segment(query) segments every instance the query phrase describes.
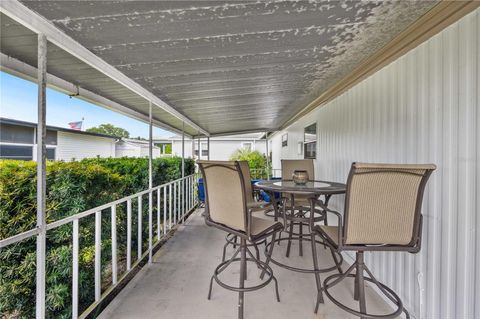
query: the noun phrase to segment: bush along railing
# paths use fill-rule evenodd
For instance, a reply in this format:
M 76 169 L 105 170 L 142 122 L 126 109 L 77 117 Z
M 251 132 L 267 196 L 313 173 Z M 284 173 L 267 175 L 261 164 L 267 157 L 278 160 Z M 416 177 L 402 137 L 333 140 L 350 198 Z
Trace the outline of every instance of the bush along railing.
M 165 236 L 195 208 L 197 202 L 196 189 L 197 176 L 193 174 L 123 197 L 119 194 L 142 184 L 134 182 L 135 177 L 111 172 L 120 166 L 127 171 L 142 161 L 132 161 L 128 164 L 114 159 L 101 163 L 90 160 L 83 162 L 57 164 L 63 169 L 48 167 L 47 182 L 51 183 L 47 198 L 47 209 L 50 213 L 47 220 L 46 305 L 46 318 L 76 318 L 84 316 L 93 309 L 118 285 L 126 280 L 130 272 L 145 259 L 151 261 L 153 252 Z M 35 210 L 31 203 L 36 193 L 23 184 L 35 184 L 25 167 L 15 174 L 7 174 L 8 169 L 16 169 L 7 166 L 14 163 L 0 163 L 2 170 L 0 174 L 1 199 L 0 208 L 0 224 L 9 226 L 10 230 L 0 230 L 0 317 L 33 318 L 35 311 L 35 236 L 38 232 L 27 220 L 29 210 Z M 54 214 L 59 208 L 92 207 L 91 203 L 97 203 L 96 207 L 90 208 L 60 219 L 56 217 L 62 213 Z M 178 169 L 154 161 L 153 166 L 178 172 Z M 186 161 L 186 172 L 193 172 L 193 161 Z M 83 169 L 65 172 L 65 167 L 79 167 Z M 74 180 L 74 190 L 64 180 Z M 125 178 L 130 178 L 129 185 L 125 186 Z M 22 162 L 24 166 L 29 167 L 29 162 Z M 79 191 L 83 196 L 74 196 Z M 10 182 L 4 180 L 8 175 Z M 13 182 L 11 176 L 17 176 Z M 12 234 L 15 225 L 17 231 Z M 177 167 L 178 161 L 172 163 Z M 121 199 L 112 200 L 114 196 Z M 99 200 L 105 203 L 98 205 Z M 11 214 L 16 209 L 17 214 Z

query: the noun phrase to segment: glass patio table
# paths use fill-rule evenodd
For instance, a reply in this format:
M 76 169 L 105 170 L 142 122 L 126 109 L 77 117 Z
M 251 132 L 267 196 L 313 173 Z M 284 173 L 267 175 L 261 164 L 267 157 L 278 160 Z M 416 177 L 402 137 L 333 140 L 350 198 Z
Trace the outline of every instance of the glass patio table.
M 265 252 L 268 260 L 281 267 L 294 271 L 304 273 L 314 273 L 316 278 L 317 289 L 321 289 L 319 273 L 327 272 L 337 269 L 342 273 L 341 266 L 343 260 L 342 256 L 331 248 L 330 249 L 335 266 L 320 269 L 318 265 L 316 243 L 326 246 L 326 243 L 315 238 L 314 232 L 312 230 L 314 223 L 321 221 L 328 225 L 325 211 L 316 207 L 316 203 L 320 196 L 324 196 L 323 204 L 326 208 L 332 195 L 343 194 L 346 192 L 346 184 L 322 180 L 309 181 L 303 185 L 296 184 L 291 180 L 266 180 L 257 182 L 254 186 L 270 194 L 277 192 L 282 193 L 282 198 L 276 200 L 272 203 L 275 209 L 275 220 L 280 217 L 278 205 L 280 200 L 282 202 L 283 214 L 286 223 L 284 232 L 288 231 L 288 237 L 281 237 L 277 238 L 266 245 Z M 288 241 L 286 252 L 286 257 L 289 257 L 290 253 L 291 242 L 296 240 L 299 244 L 299 255 L 303 257 L 302 241 L 309 241 L 311 244 L 313 263 L 309 266 L 301 267 L 296 267 L 276 260 L 272 255 L 273 249 L 273 245 L 282 241 Z M 293 230 L 295 225 L 299 225 L 299 230 L 297 234 Z M 308 226 L 308 233 L 303 232 L 304 226 Z M 301 204 L 296 205 L 296 200 Z M 270 197 L 275 199 L 275 195 Z

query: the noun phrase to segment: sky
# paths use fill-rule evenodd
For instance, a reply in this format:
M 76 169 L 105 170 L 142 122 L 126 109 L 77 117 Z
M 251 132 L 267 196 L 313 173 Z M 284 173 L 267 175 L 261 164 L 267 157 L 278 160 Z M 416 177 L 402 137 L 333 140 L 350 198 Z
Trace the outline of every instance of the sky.
M 130 137 L 139 137 L 148 138 L 148 124 L 139 121 L 74 97 L 71 98 L 66 94 L 47 88 L 47 106 L 46 121 L 47 125 L 69 128 L 68 123 L 73 122 L 80 121 L 84 118 L 82 130 L 105 123 L 109 123 L 125 129 L 130 132 Z M 36 83 L 25 80 L 0 71 L 0 117 L 14 119 L 37 123 L 37 87 Z M 174 133 L 153 127 L 153 136 L 169 137 L 174 135 Z

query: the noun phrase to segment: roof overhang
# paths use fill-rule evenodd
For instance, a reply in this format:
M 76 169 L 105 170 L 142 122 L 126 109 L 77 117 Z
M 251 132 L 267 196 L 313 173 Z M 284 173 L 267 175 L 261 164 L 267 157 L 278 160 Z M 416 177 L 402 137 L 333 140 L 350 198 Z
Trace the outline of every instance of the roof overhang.
M 68 93 L 78 97 L 80 92 L 80 85 L 72 84 L 76 76 L 75 70 L 82 70 L 83 74 L 89 72 L 98 79 L 104 80 L 103 85 L 96 85 L 94 90 L 83 89 L 81 93 L 85 93 L 89 96 L 82 97 L 94 103 L 114 109 L 122 109 L 125 114 L 145 122 L 145 115 L 148 120 L 148 109 L 151 102 L 153 117 L 158 126 L 180 133 L 184 127 L 187 135 L 191 135 L 200 133 L 209 136 L 208 132 L 137 83 L 97 56 L 59 29 L 47 20 L 18 1 L 0 1 L 0 12 L 18 23 L 16 27 L 29 29 L 20 31 L 27 43 L 22 43 L 10 47 L 12 51 L 6 53 L 2 52 L 2 68 L 13 73 L 21 74 L 28 79 L 34 79 L 31 67 L 37 62 L 32 60 L 32 57 L 36 57 L 37 51 L 36 45 L 32 45 L 32 34 L 28 34 L 28 30 L 36 34 L 44 34 L 47 38 L 48 42 L 61 50 L 56 50 L 50 46 L 48 51 L 54 51 L 55 59 L 69 59 L 76 68 L 66 67 L 55 70 L 49 72 L 50 80 L 65 80 L 60 89 L 68 92 L 67 87 L 75 87 Z M 119 103 L 105 98 L 112 95 L 114 90 L 122 90 L 123 100 L 132 100 L 132 104 L 142 101 L 142 106 Z M 2 28 L 2 40 L 9 37 L 8 28 Z M 18 60 L 15 53 L 29 61 Z M 100 97 L 104 97 L 103 103 L 99 103 Z M 70 84 L 64 77 L 71 78 Z M 9 63 L 3 68 L 3 62 Z M 127 108 L 134 112 L 125 112 Z M 63 77 L 55 75 L 64 73 Z M 47 61 L 52 60 L 47 55 Z M 50 82 L 53 87 L 58 87 Z
M 480 2 L 464 1 L 441 2 L 433 1 L 375 1 L 349 2 L 310 1 L 222 2 L 198 2 L 192 1 L 154 2 L 142 1 L 111 3 L 107 1 L 12 1 L 0 1 L 2 20 L 2 69 L 32 80 L 36 78 L 36 33 L 44 33 L 49 41 L 47 64 L 50 85 L 57 89 L 130 116 L 145 122 L 148 118 L 149 103 L 153 104 L 154 125 L 179 133 L 184 129 L 187 136 L 219 136 L 255 132 L 274 132 L 287 126 L 300 117 L 325 103 L 479 6 Z

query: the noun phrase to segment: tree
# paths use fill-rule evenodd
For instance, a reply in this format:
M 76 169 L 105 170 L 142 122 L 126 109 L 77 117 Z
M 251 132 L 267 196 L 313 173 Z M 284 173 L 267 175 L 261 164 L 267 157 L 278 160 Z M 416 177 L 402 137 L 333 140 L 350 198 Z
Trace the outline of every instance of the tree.
M 86 130 L 88 132 L 98 133 L 103 134 L 109 135 L 122 138 L 128 138 L 130 135 L 128 131 L 122 128 L 114 126 L 114 125 L 106 123 L 107 124 L 102 124 L 97 127 L 93 127 Z

